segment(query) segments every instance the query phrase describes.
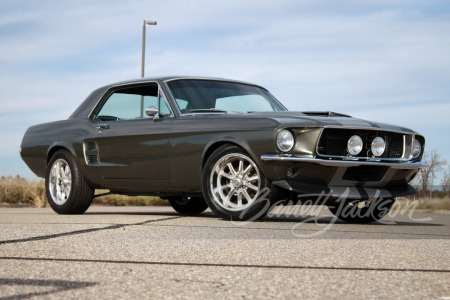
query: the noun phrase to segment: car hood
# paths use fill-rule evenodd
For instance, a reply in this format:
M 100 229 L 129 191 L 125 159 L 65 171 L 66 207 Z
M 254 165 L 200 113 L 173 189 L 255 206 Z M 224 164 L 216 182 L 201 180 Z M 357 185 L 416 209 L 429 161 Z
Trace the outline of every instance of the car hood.
M 251 115 L 258 116 L 263 116 L 278 122 L 282 126 L 297 126 L 318 127 L 331 126 L 354 127 L 376 128 L 414 133 L 414 131 L 408 128 L 394 125 L 358 119 L 347 115 L 331 112 L 304 112 L 284 111 L 282 112 L 257 112 L 251 113 Z

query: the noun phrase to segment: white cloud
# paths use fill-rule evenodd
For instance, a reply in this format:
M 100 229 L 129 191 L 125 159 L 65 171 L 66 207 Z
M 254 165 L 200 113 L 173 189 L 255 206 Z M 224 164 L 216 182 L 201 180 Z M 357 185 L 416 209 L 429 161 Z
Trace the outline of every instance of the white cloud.
M 138 77 L 140 73 L 141 31 L 143 19 L 156 19 L 159 25 L 147 28 L 148 39 L 146 75 L 199 75 L 225 77 L 258 83 L 269 88 L 289 108 L 295 110 L 333 110 L 361 117 L 409 126 L 434 139 L 428 143 L 442 149 L 444 144 L 438 137 L 445 136 L 450 128 L 445 113 L 448 109 L 450 90 L 450 10 L 445 1 L 343 1 L 222 1 L 134 1 L 130 3 L 115 1 L 27 1 L 11 2 L 4 5 L 0 14 L 0 97 L 0 128 L 8 128 L 8 138 L 16 144 L 28 125 L 67 117 L 92 90 L 107 83 Z M 0 147 L 0 157 L 7 157 L 15 146 Z M 448 158 L 450 151 L 442 150 Z M 0 160 L 0 172 L 4 162 Z

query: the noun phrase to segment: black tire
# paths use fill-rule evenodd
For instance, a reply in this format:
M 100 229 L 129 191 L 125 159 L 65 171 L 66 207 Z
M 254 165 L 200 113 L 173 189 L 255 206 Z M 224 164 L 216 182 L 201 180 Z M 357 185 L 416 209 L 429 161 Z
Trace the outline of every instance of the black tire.
M 168 198 L 169 201 L 172 207 L 178 212 L 182 214 L 189 215 L 196 215 L 201 213 L 206 210 L 208 206 L 204 199 L 200 197 L 191 197 L 185 196 L 183 197 L 172 197 Z
M 205 200 L 212 211 L 218 216 L 228 220 L 256 220 L 265 216 L 271 208 L 272 199 L 276 194 L 276 190 L 264 176 L 252 159 L 243 149 L 234 145 L 227 144 L 218 148 L 210 155 L 205 164 L 202 176 L 202 188 Z M 217 173 L 220 168 L 220 175 Z M 234 171 L 230 170 L 230 165 Z
M 45 181 L 47 199 L 50 205 L 55 212 L 59 214 L 82 214 L 88 209 L 93 199 L 94 191 L 86 182 L 83 175 L 76 162 L 72 154 L 66 150 L 58 150 L 51 158 L 48 164 Z
M 356 223 L 360 224 L 376 222 L 382 218 L 387 215 L 395 201 L 395 199 L 375 199 L 370 202 L 368 201 L 354 201 L 336 202 L 333 204 L 328 205 L 329 210 L 337 217 L 342 220 L 351 223 Z M 360 205 L 364 203 L 364 206 Z

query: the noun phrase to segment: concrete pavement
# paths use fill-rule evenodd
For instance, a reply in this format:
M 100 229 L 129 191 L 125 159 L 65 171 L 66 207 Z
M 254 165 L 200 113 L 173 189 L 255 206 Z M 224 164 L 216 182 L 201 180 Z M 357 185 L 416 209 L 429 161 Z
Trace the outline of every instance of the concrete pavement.
M 50 209 L 24 208 L 0 208 L 0 299 L 44 298 L 53 299 L 97 298 L 102 299 L 133 298 L 258 298 L 402 298 L 409 299 L 413 297 L 440 299 L 450 299 L 450 215 L 421 213 L 393 215 L 382 220 L 387 224 L 353 225 L 334 220 L 326 209 L 317 208 L 294 207 L 287 211 L 280 209 L 276 215 L 258 222 L 240 223 L 221 220 L 208 211 L 196 217 L 181 216 L 168 207 L 110 207 L 92 206 L 85 214 L 76 216 L 57 215 Z

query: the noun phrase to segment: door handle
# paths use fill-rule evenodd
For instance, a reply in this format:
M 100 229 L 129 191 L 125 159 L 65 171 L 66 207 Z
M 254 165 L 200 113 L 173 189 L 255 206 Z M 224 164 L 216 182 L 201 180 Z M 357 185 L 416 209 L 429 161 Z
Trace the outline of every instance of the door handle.
M 97 124 L 97 129 L 99 130 L 108 129 L 110 128 L 109 124 L 99 124 L 98 126 Z

